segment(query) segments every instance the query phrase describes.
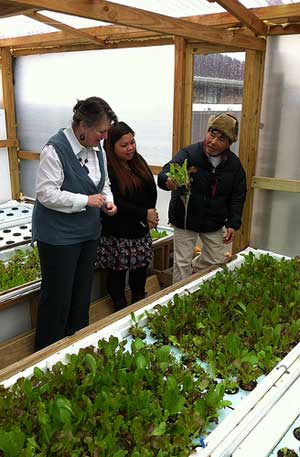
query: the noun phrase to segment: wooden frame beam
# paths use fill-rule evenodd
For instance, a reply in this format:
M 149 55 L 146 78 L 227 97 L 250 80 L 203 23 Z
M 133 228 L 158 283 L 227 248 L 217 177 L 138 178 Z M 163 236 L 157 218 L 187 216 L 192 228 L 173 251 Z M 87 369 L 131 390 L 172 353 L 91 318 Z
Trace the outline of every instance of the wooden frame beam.
M 279 20 L 282 22 L 288 22 L 288 18 L 299 17 L 300 15 L 300 2 L 294 4 L 284 5 L 280 5 L 256 8 L 249 9 L 248 11 L 252 11 L 260 20 L 266 22 L 268 26 L 269 21 Z M 217 13 L 205 15 L 196 15 L 192 16 L 182 17 L 182 19 L 188 20 L 196 23 L 205 24 L 209 26 L 224 27 L 235 27 L 242 24 L 239 20 L 231 14 L 227 12 L 222 13 Z
M 0 148 L 17 147 L 18 147 L 19 143 L 17 139 L 8 139 L 6 140 L 0 140 Z
M 162 168 L 162 166 L 156 165 L 149 165 L 149 167 L 152 172 L 154 176 L 159 174 L 161 172 Z
M 10 38 L 0 39 L 0 47 L 8 47 L 14 50 L 19 48 L 26 49 L 26 47 L 31 48 L 40 47 L 38 48 L 53 46 L 71 46 L 79 44 L 84 44 L 86 41 L 85 37 L 77 35 L 76 37 L 65 31 L 60 31 L 34 35 Z M 145 31 L 123 26 L 101 26 L 79 29 L 84 33 L 96 38 L 100 41 L 101 40 L 106 47 L 113 43 L 123 41 L 127 42 L 132 41 L 152 39 L 165 39 L 166 35 L 163 36 L 154 32 Z
M 7 141 L 13 140 L 14 142 L 17 137 L 15 107 L 14 92 L 13 77 L 12 58 L 9 48 L 1 48 L 2 77 L 3 93 L 3 105 L 5 112 L 7 136 Z M 19 171 L 18 152 L 17 145 L 13 146 L 8 146 L 8 153 L 10 174 L 12 198 L 15 199 L 19 197 L 20 191 Z
M 18 152 L 18 158 L 24 160 L 40 160 L 40 153 L 36 152 L 28 151 L 23 151 L 23 150 Z
M 245 35 L 237 36 L 234 31 L 225 31 L 213 30 L 209 27 L 180 19 L 173 18 L 144 10 L 116 4 L 105 0 L 93 0 L 93 2 L 86 0 L 75 2 L 71 0 L 39 0 L 11 0 L 12 2 L 25 4 L 35 8 L 46 9 L 57 12 L 113 23 L 156 32 L 168 35 L 178 36 L 206 42 L 231 46 L 239 46 L 246 49 L 265 50 L 265 42 L 259 38 Z
M 18 156 L 19 159 L 24 160 L 30 160 L 39 161 L 40 159 L 40 153 L 31 151 L 25 151 L 21 150 L 23 151 L 19 151 Z M 149 165 L 149 167 L 154 175 L 158 175 L 162 169 L 162 166 L 158 165 Z M 7 140 L 1 140 L 0 143 L 0 147 L 8 146 L 5 144 L 2 146 L 1 145 L 1 141 L 5 142 L 6 144 Z M 8 140 L 11 141 L 13 140 Z
M 183 134 L 184 126 L 183 128 L 184 118 L 184 106 L 185 84 L 185 69 L 186 63 L 185 59 L 186 53 L 186 39 L 179 37 L 175 37 L 175 58 L 174 81 L 174 90 L 173 113 L 173 131 L 172 150 L 173 156 L 183 145 Z
M 83 44 L 85 46 L 85 38 L 72 35 L 70 33 L 60 31 L 12 38 L 0 39 L 0 47 L 9 47 L 15 56 L 17 49 L 22 49 L 21 55 L 26 55 L 26 49 L 29 48 L 28 54 L 36 53 L 35 49 L 39 50 L 43 48 L 48 49 L 54 52 L 53 48 L 58 47 L 58 51 L 63 47 L 70 46 L 71 50 L 80 50 L 73 47 Z M 266 22 L 270 28 L 269 35 L 277 35 L 295 33 L 299 33 L 299 24 L 293 24 L 293 17 L 297 23 L 300 17 L 300 3 L 296 4 L 284 5 L 249 9 L 249 11 L 254 11 L 259 19 Z M 162 40 L 162 45 L 164 40 L 160 34 L 139 29 L 123 26 L 100 26 L 79 29 L 80 30 L 101 40 L 105 43 L 105 48 L 120 47 L 124 47 L 124 45 L 119 45 L 120 41 L 126 43 L 141 40 L 153 39 Z M 206 15 L 182 17 L 181 19 L 192 22 L 209 26 L 224 28 L 229 27 L 240 27 L 241 23 L 229 13 L 218 13 Z M 89 49 L 98 49 L 103 47 L 101 45 L 97 48 L 93 47 Z M 279 25 L 282 21 L 283 25 Z
M 216 0 L 216 2 L 229 12 L 232 15 L 238 19 L 247 27 L 258 36 L 263 35 L 261 36 L 266 36 L 268 32 L 268 28 L 266 24 L 257 17 L 253 12 L 249 10 L 237 0 Z
M 300 34 L 300 20 L 298 24 L 292 24 L 294 23 L 289 24 L 285 24 L 277 25 L 272 26 L 270 30 L 269 35 L 274 35 L 272 36 L 279 35 L 283 35 Z
M 17 15 L 24 14 L 25 11 L 29 11 L 28 7 L 21 4 L 15 4 L 8 0 L 1 0 L 0 5 L 1 9 L 0 10 L 0 18 L 8 17 Z
M 183 94 L 184 100 L 184 110 L 183 131 L 183 135 L 182 139 L 183 145 L 187 145 L 191 143 L 192 118 L 192 110 L 193 88 L 193 74 L 194 52 L 195 48 L 191 45 L 186 47 L 185 66 L 185 79 L 184 96 Z
M 129 48 L 154 46 L 173 45 L 173 38 L 165 38 L 144 40 L 141 42 L 140 40 L 130 41 L 124 41 L 116 43 L 110 43 L 104 47 L 90 43 L 74 45 L 64 46 L 63 45 L 57 46 L 53 46 L 30 49 L 19 49 L 13 52 L 13 56 L 15 57 L 32 55 L 41 54 L 45 54 L 65 52 L 83 51 L 92 50 L 103 50 L 114 49 Z
M 253 176 L 252 181 L 251 187 L 256 189 L 271 190 L 276 191 L 296 193 L 300 193 L 300 180 L 294 180 L 279 178 L 264 177 L 258 176 Z

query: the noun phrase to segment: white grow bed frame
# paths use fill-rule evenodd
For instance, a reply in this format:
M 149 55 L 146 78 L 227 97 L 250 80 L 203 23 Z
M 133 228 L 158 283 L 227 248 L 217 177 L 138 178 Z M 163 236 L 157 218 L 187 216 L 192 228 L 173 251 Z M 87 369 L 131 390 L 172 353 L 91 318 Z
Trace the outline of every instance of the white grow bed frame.
M 275 421 L 283 422 L 282 410 L 275 407 L 297 386 L 298 398 L 300 398 L 300 342 L 290 352 L 258 385 L 249 395 L 240 402 L 237 406 L 204 440 L 206 447 L 196 449 L 190 456 L 209 457 L 267 457 L 279 440 L 277 435 L 268 434 L 268 428 L 265 424 L 273 410 L 275 414 Z M 34 365 L 1 382 L 5 387 L 9 387 L 21 377 L 31 377 L 35 365 L 43 370 L 49 369 L 59 361 L 66 362 L 66 354 L 78 353 L 79 349 L 92 345 L 96 346 L 99 339 L 108 339 L 112 335 L 122 339 L 128 337 L 128 330 L 132 324 L 130 313 L 124 317 L 100 330 L 93 333 L 42 360 Z M 141 326 L 146 325 L 146 317 L 141 316 L 146 311 L 151 311 L 157 304 L 165 305 L 172 299 L 175 294 L 182 295 L 187 292 L 194 292 L 205 281 L 213 277 L 220 269 L 218 269 L 166 295 L 135 312 L 136 318 L 142 317 L 139 322 Z M 238 268 L 243 262 L 243 255 L 251 252 L 256 256 L 263 254 L 269 254 L 278 259 L 284 256 L 265 251 L 248 248 L 237 255 L 237 259 L 228 264 L 229 271 Z M 266 451 L 260 451 L 260 441 L 266 441 L 267 437 L 269 444 Z M 298 417 L 300 406 L 299 402 L 295 401 L 299 406 L 294 405 L 292 417 Z M 251 438 L 253 433 L 260 433 L 260 438 Z M 288 428 L 279 427 L 283 435 Z M 245 446 L 253 446 L 253 450 Z M 291 418 L 287 420 L 291 425 Z
M 20 296 L 25 296 L 29 294 L 34 291 L 39 290 L 41 285 L 41 279 L 36 280 L 16 287 L 10 290 L 8 290 L 0 295 L 0 303 L 2 303 Z M 16 249 L 25 250 L 31 249 L 31 245 L 29 241 L 28 243 L 21 246 L 12 247 L 8 246 L 6 250 L 0 251 L 0 260 L 4 261 L 8 261 L 15 253 Z M 157 229 L 159 232 L 164 231 L 168 232 L 166 236 L 153 241 L 153 249 L 173 239 L 173 229 L 169 227 L 165 226 L 158 226 Z M 27 225 L 31 227 L 31 218 Z M 5 227 L 11 227 L 13 226 L 5 225 Z M 1 223 L 0 226 L 1 229 Z

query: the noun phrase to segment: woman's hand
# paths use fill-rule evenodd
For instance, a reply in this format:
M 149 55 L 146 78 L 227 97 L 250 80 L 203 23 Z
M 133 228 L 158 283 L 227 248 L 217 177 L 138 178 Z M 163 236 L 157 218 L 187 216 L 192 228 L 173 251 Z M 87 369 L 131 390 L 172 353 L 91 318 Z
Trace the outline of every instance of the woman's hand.
M 159 219 L 157 211 L 154 207 L 153 209 L 148 209 L 147 214 L 147 224 L 150 230 L 151 229 L 157 227 Z
M 109 216 L 111 216 L 115 215 L 117 211 L 117 207 L 114 203 L 110 202 L 107 202 L 103 207 L 102 209 L 104 213 L 105 213 Z
M 106 198 L 104 195 L 100 194 L 95 194 L 93 195 L 89 195 L 88 198 L 87 206 L 101 208 L 105 203 Z

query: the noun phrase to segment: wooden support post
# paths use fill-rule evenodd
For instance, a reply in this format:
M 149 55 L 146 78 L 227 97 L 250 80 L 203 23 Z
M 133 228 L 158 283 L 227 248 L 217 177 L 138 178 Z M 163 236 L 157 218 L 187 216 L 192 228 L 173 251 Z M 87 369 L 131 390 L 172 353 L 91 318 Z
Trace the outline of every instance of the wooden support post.
M 192 121 L 192 116 L 193 94 L 193 75 L 194 53 L 193 48 L 190 44 L 186 49 L 185 68 L 185 76 L 184 99 L 184 109 L 183 132 L 183 142 L 182 147 L 191 143 Z
M 265 53 L 258 51 L 247 51 L 246 56 L 242 113 L 240 135 L 239 156 L 246 172 L 247 178 L 247 196 L 243 213 L 243 220 L 241 228 L 237 233 L 233 245 L 233 253 L 239 252 L 249 246 L 250 236 L 253 196 L 253 189 L 251 188 L 252 178 L 254 176 L 256 163 L 261 106 L 263 78 L 264 69 Z
M 13 78 L 12 57 L 9 48 L 1 48 L 2 73 L 3 95 L 3 104 L 5 112 L 6 120 L 7 140 L 14 140 L 17 138 L 16 133 L 16 121 L 15 110 L 14 91 Z M 19 168 L 18 157 L 18 150 L 16 146 L 9 146 L 8 148 L 9 162 L 11 185 L 12 198 L 17 199 L 20 193 Z
M 186 43 L 185 39 L 180 37 L 175 37 L 175 60 L 174 83 L 174 93 L 173 116 L 173 141 L 172 148 L 173 156 L 183 145 L 183 130 L 184 108 L 184 96 L 185 74 L 185 59 Z

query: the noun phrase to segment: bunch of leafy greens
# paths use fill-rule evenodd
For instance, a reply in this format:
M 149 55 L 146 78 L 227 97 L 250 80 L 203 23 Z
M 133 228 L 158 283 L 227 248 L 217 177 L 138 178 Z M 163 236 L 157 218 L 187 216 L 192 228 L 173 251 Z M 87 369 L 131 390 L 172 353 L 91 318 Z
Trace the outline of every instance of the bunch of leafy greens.
M 32 281 L 39 279 L 41 274 L 40 271 L 40 266 L 38 252 L 36 247 L 24 251 L 19 249 L 15 251 L 14 255 L 6 262 L 0 260 L 0 292 L 5 291 L 9 289 L 26 283 Z
M 132 343 L 131 352 L 125 351 L 125 341 L 121 342 L 115 337 L 110 337 L 109 341 L 102 340 L 98 342 L 98 348 L 91 347 L 80 350 L 78 355 L 70 355 L 66 366 L 60 361 L 53 366 L 51 371 L 44 372 L 35 367 L 32 379 L 21 378 L 9 389 L 0 388 L 0 449 L 5 457 L 47 457 L 56 456 L 73 457 L 77 456 L 134 457 L 187 457 L 195 447 L 194 440 L 218 415 L 218 411 L 231 403 L 223 400 L 224 387 L 222 383 L 217 384 L 205 376 L 195 379 L 192 372 L 172 355 L 169 346 L 148 346 L 138 338 Z
M 163 344 L 171 344 L 181 351 L 186 362 L 200 361 L 205 363 L 209 374 L 214 377 L 222 378 L 229 391 L 239 386 L 250 388 L 258 377 L 268 373 L 290 350 L 299 341 L 300 327 L 300 263 L 297 259 L 279 261 L 268 255 L 261 255 L 258 259 L 250 252 L 241 268 L 230 271 L 225 267 L 223 272 L 218 272 L 215 277 L 203 283 L 197 292 L 176 297 L 165 306 L 157 305 L 155 311 L 148 314 L 147 325 L 155 339 Z
M 190 176 L 188 170 L 187 159 L 185 159 L 182 165 L 176 162 L 170 162 L 170 170 L 166 173 L 167 177 L 171 179 L 175 184 L 180 191 L 181 192 L 180 197 L 183 203 L 185 211 L 184 216 L 184 226 L 186 229 L 187 217 L 187 212 L 190 196 Z
M 150 232 L 151 237 L 153 241 L 163 238 L 167 236 L 169 236 L 168 235 L 167 231 L 163 230 L 162 231 L 154 229 L 151 229 Z

